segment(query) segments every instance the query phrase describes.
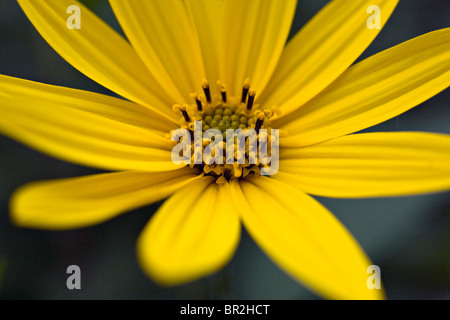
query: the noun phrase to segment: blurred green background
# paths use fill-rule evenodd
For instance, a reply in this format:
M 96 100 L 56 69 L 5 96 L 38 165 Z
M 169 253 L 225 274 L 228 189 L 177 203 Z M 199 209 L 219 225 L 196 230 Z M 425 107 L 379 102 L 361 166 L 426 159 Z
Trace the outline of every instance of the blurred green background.
M 158 207 L 159 203 L 130 212 L 98 226 L 70 231 L 47 231 L 18 228 L 11 224 L 8 215 L 8 199 L 15 189 L 28 182 L 44 179 L 79 176 L 99 171 L 59 161 L 34 151 L 0 135 L 0 299 L 287 299 L 320 299 L 279 270 L 260 250 L 243 230 L 241 242 L 233 260 L 219 273 L 189 284 L 173 288 L 161 288 L 146 277 L 136 264 L 135 243 L 141 230 Z M 350 200 L 320 199 L 352 232 L 376 265 L 380 266 L 384 288 L 389 299 L 450 299 L 450 192 L 409 197 Z M 112 93 L 85 77 L 56 54 L 35 30 L 14 0 L 1 0 L 0 5 L 0 73 L 42 82 L 88 90 L 108 94 Z M 450 2 L 446 0 L 405 0 L 400 3 L 387 25 L 360 59 L 364 58 L 414 37 L 450 25 Z M 430 131 L 450 134 L 450 92 L 447 90 L 411 111 L 366 131 Z M 328 1 L 322 0 L 300 0 L 291 34 L 295 33 Z M 116 29 L 120 30 L 107 2 L 102 0 L 86 1 L 87 5 Z M 68 290 L 66 286 L 66 268 L 73 264 L 80 266 L 82 290 Z

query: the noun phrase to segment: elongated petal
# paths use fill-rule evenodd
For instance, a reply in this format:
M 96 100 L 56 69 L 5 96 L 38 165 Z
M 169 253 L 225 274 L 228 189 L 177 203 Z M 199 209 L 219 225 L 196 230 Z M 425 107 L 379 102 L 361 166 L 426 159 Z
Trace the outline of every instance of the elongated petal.
M 225 1 L 221 0 L 187 0 L 185 2 L 193 24 L 198 36 L 199 41 L 202 54 L 205 72 L 205 78 L 212 82 L 221 79 L 220 72 L 220 66 L 221 34 L 221 27 L 223 23 L 223 9 Z
M 448 190 L 450 186 L 450 136 L 430 133 L 398 132 L 394 133 L 371 133 L 351 135 L 335 139 L 309 147 L 281 150 L 280 172 L 274 178 L 285 181 L 308 193 L 322 196 L 351 198 L 381 196 L 395 196 Z
M 238 96 L 242 89 L 242 84 L 246 78 L 250 78 L 251 84 L 258 94 L 262 92 L 274 70 L 284 47 L 292 22 L 296 6 L 296 0 L 277 1 L 243 0 L 230 0 L 225 3 L 223 22 L 222 53 L 221 73 L 226 84 L 230 86 L 231 93 Z
M 367 267 L 372 264 L 350 234 L 330 212 L 312 198 L 295 188 L 283 182 L 265 177 L 260 177 L 249 182 L 233 183 L 231 189 L 234 201 L 241 214 L 244 225 L 254 239 L 269 256 L 283 269 L 297 280 L 303 283 L 319 294 L 327 298 L 340 299 L 375 299 L 384 297 L 381 290 L 370 290 L 367 286 Z
M 96 93 L 40 83 L 2 75 L 0 75 L 0 96 L 16 97 L 20 97 L 48 103 L 63 105 L 74 109 L 86 111 L 119 122 L 142 128 L 164 137 L 171 130 L 177 128 L 178 125 L 162 117 L 143 106 L 120 99 Z
M 165 117 L 169 119 L 176 119 L 171 110 L 173 102 L 152 76 L 133 49 L 123 38 L 82 4 L 75 0 L 50 0 L 46 1 L 24 0 L 19 0 L 20 5 L 32 23 L 49 44 L 67 61 L 84 74 L 109 89 L 128 99 L 146 106 Z M 67 13 L 68 8 L 74 4 L 80 8 L 80 29 L 70 29 L 67 24 L 72 13 Z
M 171 162 L 171 150 L 174 144 L 161 135 L 141 127 L 118 121 L 109 115 L 105 116 L 98 112 L 86 111 L 88 105 L 92 106 L 92 110 L 98 108 L 100 111 L 109 107 L 103 103 L 108 101 L 99 96 L 95 96 L 96 101 L 90 102 L 85 100 L 82 93 L 76 98 L 68 96 L 55 95 L 53 91 L 35 93 L 25 91 L 23 95 L 13 94 L 0 95 L 0 132 L 41 151 L 61 159 L 72 162 L 104 169 L 157 171 L 172 170 L 180 168 Z M 23 90 L 15 86 L 16 80 L 8 82 L 14 90 Z M 85 106 L 75 106 L 80 101 L 85 102 Z
M 300 30 L 288 44 L 281 57 L 275 73 L 261 99 L 266 105 L 276 105 L 280 107 L 285 115 L 300 107 L 324 89 L 344 72 L 362 53 L 370 44 L 379 33 L 380 29 L 368 29 L 367 21 L 371 15 L 367 13 L 368 8 L 374 5 L 380 7 L 381 28 L 384 26 L 399 0 L 336 0 L 331 2 L 310 20 L 307 25 Z
M 429 33 L 416 38 L 380 53 L 365 60 L 352 67 L 322 93 L 305 105 L 289 116 L 284 118 L 288 123 L 284 123 L 282 118 L 276 125 L 282 126 L 290 133 L 284 142 L 292 146 L 302 146 L 312 144 L 361 130 L 387 120 L 404 112 L 430 98 L 450 86 L 450 28 Z
M 174 285 L 191 281 L 216 271 L 228 262 L 235 250 L 240 236 L 240 225 L 239 220 L 230 203 L 224 185 L 216 185 L 213 180 L 206 179 L 196 181 L 190 184 L 188 188 L 182 189 L 165 202 L 143 231 L 138 241 L 138 254 L 141 266 L 154 280 L 163 285 Z
M 11 202 L 11 218 L 15 224 L 25 227 L 52 229 L 65 229 L 89 226 L 106 221 L 126 211 L 163 199 L 198 178 L 187 168 L 167 173 L 125 172 L 108 173 L 82 177 L 31 183 L 20 188 L 13 196 Z
M 110 0 L 111 5 L 121 25 L 132 45 L 156 79 L 167 89 L 173 92 L 174 103 L 181 103 L 190 100 L 189 94 L 199 88 L 204 75 L 200 49 L 197 36 L 183 2 L 179 0 L 126 1 L 120 0 Z

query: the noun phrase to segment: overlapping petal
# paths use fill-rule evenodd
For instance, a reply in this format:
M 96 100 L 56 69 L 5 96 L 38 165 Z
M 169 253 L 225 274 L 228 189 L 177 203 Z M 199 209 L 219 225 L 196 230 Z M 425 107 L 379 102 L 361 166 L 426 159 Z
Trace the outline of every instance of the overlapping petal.
M 304 104 L 324 89 L 343 73 L 362 53 L 370 44 L 378 34 L 380 30 L 367 28 L 367 21 L 370 16 L 367 12 L 368 7 L 375 5 L 380 8 L 381 18 L 381 27 L 384 26 L 399 0 L 333 0 L 311 19 L 289 42 L 285 49 L 274 74 L 261 99 L 267 105 L 275 105 L 281 108 L 286 115 Z
M 101 169 L 158 171 L 173 170 L 180 167 L 171 162 L 171 150 L 174 144 L 169 141 L 157 130 L 148 130 L 142 126 L 159 120 L 150 118 L 151 111 L 143 112 L 140 107 L 128 102 L 96 94 L 39 84 L 28 81 L 1 76 L 0 81 L 2 87 L 0 91 L 0 132 L 18 140 L 25 144 L 61 159 L 80 164 L 97 167 Z
M 165 285 L 174 285 L 193 280 L 211 273 L 224 266 L 232 256 L 238 243 L 240 235 L 240 225 L 238 216 L 229 201 L 226 186 L 214 184 L 214 179 L 195 180 L 186 188 L 182 189 L 165 202 L 145 228 L 138 241 L 138 254 L 141 265 L 146 272 L 159 283 Z
M 172 121 L 159 116 L 144 106 L 109 96 L 87 91 L 45 84 L 3 75 L 0 75 L 0 97 L 5 96 L 11 98 L 18 97 L 67 106 L 71 108 L 84 111 L 113 120 L 142 128 L 164 137 L 169 131 L 178 127 L 178 125 Z
M 367 267 L 372 264 L 350 234 L 330 212 L 308 195 L 286 183 L 266 177 L 261 177 L 240 183 L 235 182 L 231 184 L 231 194 L 241 215 L 245 228 L 264 251 L 282 268 L 297 280 L 303 283 L 314 291 L 328 298 L 341 299 L 377 299 L 383 297 L 380 290 L 370 290 L 367 286 Z
M 281 1 L 239 0 L 229 0 L 225 2 L 221 46 L 221 75 L 233 95 L 239 95 L 242 89 L 242 84 L 246 78 L 250 78 L 251 84 L 258 94 L 263 91 L 278 62 L 288 36 L 296 7 L 296 0 Z
M 350 68 L 321 94 L 291 114 L 274 123 L 274 126 L 281 127 L 289 132 L 289 136 L 283 139 L 284 144 L 294 147 L 308 145 L 361 130 L 394 117 L 425 101 L 450 86 L 450 28 L 446 28 L 423 35 L 382 52 L 363 61 Z
M 170 119 L 177 119 L 171 110 L 173 102 L 158 82 L 147 70 L 144 64 L 129 43 L 88 9 L 76 0 L 51 0 L 45 1 L 19 0 L 20 5 L 32 23 L 49 44 L 67 61 L 84 74 L 109 89 L 130 100 L 149 107 L 161 116 Z M 81 29 L 68 29 L 67 22 L 69 15 L 66 10 L 72 5 L 77 5 L 80 9 Z
M 197 33 L 202 55 L 205 72 L 205 78 L 212 82 L 221 79 L 220 70 L 221 35 L 223 20 L 224 18 L 223 9 L 225 1 L 221 0 L 186 0 L 185 2 L 193 25 Z
M 381 196 L 397 196 L 440 191 L 450 188 L 450 136 L 446 135 L 427 133 L 404 132 L 386 133 L 382 132 L 350 135 L 308 147 L 287 149 L 281 150 L 280 172 L 273 177 L 278 180 L 294 185 L 305 192 L 316 195 L 340 198 L 340 197 L 351 198 Z
M 181 169 L 173 172 L 163 173 L 153 173 L 132 171 L 100 174 L 82 177 L 30 183 L 20 188 L 13 196 L 11 202 L 11 218 L 15 224 L 25 227 L 52 229 L 63 229 L 89 226 L 106 221 L 126 211 L 163 199 L 200 177 L 188 169 Z
M 120 0 L 110 0 L 111 5 L 121 25 L 132 45 L 154 77 L 159 81 L 163 88 L 171 93 L 172 104 L 190 101 L 189 94 L 194 91 L 200 86 L 202 80 L 205 76 L 203 69 L 202 56 L 197 35 L 189 17 L 185 4 L 179 0 L 126 1 Z

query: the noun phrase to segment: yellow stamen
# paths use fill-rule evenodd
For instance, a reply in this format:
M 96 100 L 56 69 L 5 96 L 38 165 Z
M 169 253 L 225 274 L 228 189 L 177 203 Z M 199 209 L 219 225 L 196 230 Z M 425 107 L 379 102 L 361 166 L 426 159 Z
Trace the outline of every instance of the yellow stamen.
M 190 95 L 196 101 L 190 105 L 186 104 L 177 104 L 172 107 L 175 112 L 181 112 L 183 117 L 180 121 L 180 128 L 188 129 L 191 134 L 191 162 L 190 167 L 201 172 L 206 176 L 212 176 L 216 178 L 216 183 L 225 183 L 235 179 L 243 179 L 249 175 L 260 175 L 262 166 L 267 166 L 266 161 L 262 164 L 258 153 L 254 148 L 255 142 L 262 140 L 270 146 L 271 140 L 271 135 L 260 130 L 264 128 L 270 129 L 270 120 L 274 115 L 279 116 L 279 109 L 274 107 L 268 108 L 263 108 L 259 105 L 254 103 L 256 94 L 255 90 L 251 90 L 249 79 L 245 79 L 243 87 L 243 103 L 231 96 L 227 96 L 227 86 L 221 81 L 216 82 L 220 95 L 211 95 L 210 87 L 208 81 L 204 80 L 202 86 L 205 96 L 195 92 Z M 195 144 L 196 121 L 202 121 L 201 129 L 203 133 L 210 129 L 218 129 L 224 139 L 217 143 L 214 135 L 211 139 L 203 137 L 201 145 Z M 235 138 L 238 131 L 234 131 L 233 135 L 227 136 L 227 129 L 242 129 L 246 135 L 243 142 Z M 204 154 L 205 149 L 214 142 L 216 147 Z M 247 130 L 255 129 L 257 135 Z M 238 147 L 238 142 L 244 144 Z M 268 157 L 271 151 L 268 148 Z M 220 164 L 220 158 L 223 160 Z
M 203 110 L 202 102 L 201 102 L 199 94 L 196 92 L 195 92 L 191 94 L 191 97 L 193 97 L 196 103 L 197 109 L 200 112 L 204 111 Z
M 183 116 L 185 121 L 188 123 L 192 120 L 190 118 L 187 111 L 189 107 L 189 105 L 183 104 L 184 105 L 175 104 L 174 106 L 173 104 L 172 110 L 175 112 L 181 112 Z

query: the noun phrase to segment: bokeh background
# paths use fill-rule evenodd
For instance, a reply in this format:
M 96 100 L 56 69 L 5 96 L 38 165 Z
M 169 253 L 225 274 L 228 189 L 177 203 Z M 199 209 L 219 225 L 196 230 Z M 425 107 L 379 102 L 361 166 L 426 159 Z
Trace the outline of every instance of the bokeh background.
M 17 228 L 10 223 L 8 212 L 8 200 L 14 190 L 25 183 L 37 180 L 77 176 L 94 173 L 99 171 L 55 160 L 0 135 L 0 299 L 320 299 L 277 268 L 252 241 L 244 230 L 239 247 L 232 261 L 219 273 L 186 285 L 172 288 L 159 287 L 144 275 L 136 262 L 135 243 L 139 233 L 161 203 L 130 212 L 98 226 L 68 231 L 48 231 Z M 323 203 L 343 222 L 358 240 L 376 265 L 380 266 L 384 289 L 389 299 L 450 299 L 450 192 L 409 197 L 350 200 L 319 198 Z M 0 73 L 42 82 L 88 90 L 108 94 L 113 94 L 81 74 L 56 54 L 33 27 L 14 0 L 1 0 L 0 5 Z M 360 59 L 364 58 L 419 35 L 450 25 L 450 2 L 446 0 L 402 0 L 387 25 Z M 450 89 L 402 115 L 365 131 L 426 131 L 450 134 Z M 301 28 L 328 0 L 300 0 L 291 35 Z M 107 2 L 103 0 L 86 0 L 82 1 L 116 29 L 121 31 Z M 66 286 L 66 268 L 73 264 L 80 266 L 82 290 L 68 290 Z

